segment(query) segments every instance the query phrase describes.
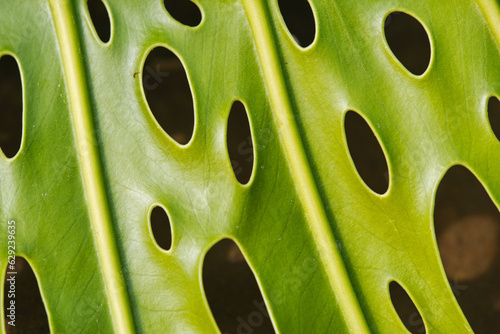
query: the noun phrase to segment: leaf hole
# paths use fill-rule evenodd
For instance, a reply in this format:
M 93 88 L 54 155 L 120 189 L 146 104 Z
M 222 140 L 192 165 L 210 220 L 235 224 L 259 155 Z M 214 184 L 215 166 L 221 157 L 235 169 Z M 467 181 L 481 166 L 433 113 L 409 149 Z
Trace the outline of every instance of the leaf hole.
M 421 334 L 426 333 L 426 328 L 423 320 L 421 315 L 410 297 L 406 291 L 401 285 L 394 281 L 389 284 L 390 297 L 394 307 L 398 315 L 406 328 L 412 333 L 417 334 Z
M 16 60 L 11 55 L 5 55 L 0 57 L 0 147 L 7 158 L 13 158 L 20 150 L 22 140 L 23 124 L 23 89 L 19 66 Z
M 244 105 L 239 101 L 235 101 L 232 106 L 228 119 L 227 134 L 227 147 L 229 156 L 234 173 L 238 181 L 242 184 L 247 184 L 251 177 L 253 169 L 254 159 L 254 148 L 247 111 Z
M 170 137 L 182 145 L 187 144 L 192 137 L 194 126 L 194 107 L 193 98 L 187 75 L 183 65 L 177 56 L 169 50 L 163 47 L 157 47 L 150 52 L 144 65 L 142 76 L 142 83 L 147 102 L 157 122 Z
M 6 270 L 4 285 L 4 299 L 5 327 L 6 333 L 50 333 L 47 314 L 42 299 L 36 277 L 30 265 L 24 258 L 16 256 L 13 264 L 8 263 Z M 9 267 L 13 265 L 13 268 Z
M 434 211 L 434 227 L 441 260 L 450 284 L 451 289 L 474 331 L 478 333 L 489 333 L 500 332 L 500 288 L 498 281 L 500 274 L 500 215 L 499 211 L 482 185 L 473 173 L 463 166 L 457 165 L 450 168 L 441 180 L 436 193 Z
M 498 98 L 494 96 L 491 96 L 488 102 L 488 118 L 492 129 L 497 139 L 500 140 L 500 102 Z
M 175 19 L 181 23 L 185 25 L 193 27 L 197 26 L 201 23 L 202 17 L 201 11 L 197 5 L 193 2 L 189 0 L 164 0 L 164 5 L 168 13 Z
M 345 131 L 349 152 L 359 175 L 370 189 L 379 194 L 383 194 L 387 191 L 389 184 L 389 180 L 388 167 L 385 155 L 379 143 L 372 130 L 364 118 L 354 111 L 348 111 L 345 116 Z
M 431 52 L 429 37 L 426 31 L 420 22 L 415 18 L 405 13 L 396 11 L 389 14 L 386 18 L 384 26 L 385 38 L 393 54 L 402 64 L 406 69 L 415 75 L 421 75 L 426 71 L 430 64 Z
M 158 246 L 167 251 L 171 249 L 172 243 L 172 229 L 169 217 L 167 213 L 164 208 L 159 206 L 155 206 L 151 211 L 150 218 L 151 230 L 154 238 Z
M 299 0 L 295 1 L 285 0 L 278 0 L 278 3 L 281 14 L 288 30 L 295 40 L 296 43 L 302 47 L 306 47 L 312 44 L 315 38 L 316 32 L 315 18 L 310 4 L 308 0 Z
M 106 43 L 110 40 L 111 32 L 111 28 L 110 17 L 107 9 L 104 3 L 100 0 L 87 0 L 87 5 L 89 14 L 95 30 L 98 36 L 102 42 Z
M 203 284 L 206 296 L 213 315 L 222 333 L 275 333 L 267 309 L 253 273 L 236 243 L 229 239 L 223 239 L 213 246 L 205 256 L 203 267 Z

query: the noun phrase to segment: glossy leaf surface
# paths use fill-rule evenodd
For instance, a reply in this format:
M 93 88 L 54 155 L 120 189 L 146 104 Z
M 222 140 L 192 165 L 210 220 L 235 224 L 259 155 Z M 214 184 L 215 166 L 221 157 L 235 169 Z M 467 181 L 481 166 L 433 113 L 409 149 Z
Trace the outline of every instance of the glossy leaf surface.
M 500 144 L 492 131 L 486 110 L 489 97 L 500 95 L 500 11 L 496 0 L 433 1 L 309 0 L 316 22 L 316 37 L 308 49 L 301 49 L 290 37 L 275 0 L 196 0 L 203 18 L 197 27 L 187 27 L 174 19 L 159 0 L 105 0 L 112 32 L 110 41 L 104 45 L 94 31 L 85 0 L 0 0 L 0 54 L 14 54 L 20 66 L 24 92 L 23 143 L 15 159 L 0 156 L 0 249 L 7 249 L 8 220 L 16 221 L 16 252 L 28 260 L 37 278 L 52 333 L 217 333 L 218 329 L 204 295 L 201 273 L 205 254 L 217 241 L 228 237 L 236 242 L 254 273 L 277 333 L 406 333 L 406 328 L 392 305 L 388 285 L 392 280 L 403 286 L 422 317 L 427 333 L 465 333 L 472 332 L 454 297 L 443 269 L 433 230 L 433 205 L 439 181 L 451 165 L 465 164 L 481 182 L 496 206 L 500 200 Z M 141 80 L 146 56 L 158 45 L 173 51 L 184 66 L 194 100 L 194 134 L 186 146 L 177 145 L 158 124 L 149 109 Z M 349 157 L 342 120 L 347 110 L 357 110 L 365 116 L 383 147 L 389 170 L 389 188 L 384 195 L 373 194 L 361 181 Z M 387 15 L 395 11 L 408 12 L 427 29 L 432 51 L 428 70 L 420 77 L 412 76 L 393 55 L 383 35 Z M 237 182 L 226 152 L 226 128 L 231 105 L 236 99 L 245 104 L 252 133 L 255 160 L 252 177 L 246 186 Z M 153 204 L 167 208 L 173 233 L 170 251 L 162 251 L 151 238 L 148 213 Z M 7 265 L 7 251 L 0 253 L 2 269 Z

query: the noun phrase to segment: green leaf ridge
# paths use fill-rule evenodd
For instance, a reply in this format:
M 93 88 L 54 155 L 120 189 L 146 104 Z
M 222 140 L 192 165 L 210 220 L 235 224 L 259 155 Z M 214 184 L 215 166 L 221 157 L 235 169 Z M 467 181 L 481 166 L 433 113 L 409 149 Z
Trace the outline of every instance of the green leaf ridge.
M 17 252 L 29 261 L 39 280 L 53 333 L 212 333 L 218 330 L 203 292 L 201 272 L 205 254 L 221 237 L 235 239 L 256 277 L 277 333 L 402 333 L 406 331 L 389 299 L 388 284 L 394 280 L 404 287 L 423 316 L 427 333 L 472 333 L 454 297 L 441 263 L 433 228 L 434 197 L 441 178 L 452 165 L 461 164 L 473 171 L 497 205 L 500 200 L 500 148 L 485 118 L 485 99 L 500 91 L 499 76 L 500 9 L 496 0 L 444 1 L 354 1 L 310 0 L 318 27 L 316 41 L 307 49 L 298 48 L 285 29 L 275 0 L 198 0 L 204 18 L 197 28 L 184 27 L 165 11 L 160 0 L 105 0 L 112 17 L 111 40 L 106 45 L 97 40 L 86 10 L 86 1 L 42 0 L 22 1 L 0 0 L 0 54 L 11 53 L 20 61 L 25 94 L 23 144 L 18 156 L 10 160 L 0 156 L 0 248 L 6 249 L 6 220 L 17 219 Z M 177 145 L 154 120 L 146 102 L 140 76 L 147 53 L 157 45 L 170 48 L 186 68 L 194 98 L 196 121 L 192 141 L 184 146 Z M 342 125 L 346 110 L 353 110 L 365 117 L 386 154 L 390 179 L 388 192 L 380 196 L 370 191 L 359 177 L 349 155 Z M 421 21 L 429 34 L 432 51 L 430 67 L 422 76 L 411 75 L 391 53 L 383 38 L 384 18 L 393 10 L 405 11 Z M 248 185 L 239 185 L 232 171 L 224 140 L 230 107 L 237 98 L 247 107 L 255 150 L 255 171 Z M 173 225 L 173 248 L 166 253 L 154 245 L 147 219 L 151 207 L 158 203 L 167 209 Z M 0 256 L 3 269 L 7 260 L 5 251 Z
M 135 332 L 127 292 L 127 288 L 122 275 L 120 258 L 116 243 L 111 214 L 108 205 L 105 182 L 103 178 L 101 165 L 95 132 L 90 98 L 88 92 L 87 78 L 79 49 L 81 45 L 78 36 L 78 31 L 74 20 L 75 14 L 72 2 L 64 0 L 50 0 L 50 6 L 53 14 L 55 26 L 61 52 L 62 61 L 69 97 L 71 115 L 72 115 L 77 148 L 85 194 L 90 213 L 90 220 L 93 230 L 107 294 L 116 331 L 123 334 Z

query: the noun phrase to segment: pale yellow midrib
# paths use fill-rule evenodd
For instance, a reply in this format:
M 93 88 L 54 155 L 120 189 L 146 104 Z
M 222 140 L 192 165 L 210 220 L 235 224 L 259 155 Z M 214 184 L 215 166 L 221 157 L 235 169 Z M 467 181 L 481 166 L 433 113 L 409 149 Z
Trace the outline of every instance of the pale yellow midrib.
M 281 143 L 283 147 L 301 200 L 320 255 L 338 303 L 347 325 L 351 333 L 361 334 L 370 332 L 349 278 L 342 258 L 336 244 L 316 185 L 305 152 L 291 106 L 277 51 L 277 46 L 273 43 L 272 30 L 263 0 L 242 0 L 253 33 L 268 93 L 270 97 L 273 116 L 281 134 Z
M 121 273 L 120 259 L 114 232 L 99 155 L 94 128 L 93 124 L 92 109 L 87 89 L 86 74 L 82 58 L 78 53 L 80 42 L 75 22 L 72 18 L 74 14 L 71 0 L 49 0 L 50 6 L 53 17 L 62 59 L 64 74 L 67 87 L 77 148 L 86 198 L 89 208 L 90 218 L 96 244 L 98 256 L 103 274 L 107 296 L 109 301 L 111 314 L 116 333 L 124 334 L 135 333 L 135 329 L 126 285 Z
M 488 25 L 498 45 L 500 45 L 500 7 L 496 1 L 488 0 L 476 0 L 482 12 L 488 23 Z

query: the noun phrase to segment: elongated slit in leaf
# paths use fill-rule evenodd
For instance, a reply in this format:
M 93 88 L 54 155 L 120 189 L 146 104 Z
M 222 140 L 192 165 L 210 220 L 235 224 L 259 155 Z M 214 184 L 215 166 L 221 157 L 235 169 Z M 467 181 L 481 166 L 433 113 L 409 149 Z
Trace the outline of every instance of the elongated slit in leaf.
M 421 315 L 413 302 L 406 291 L 401 285 L 394 281 L 389 283 L 389 289 L 392 303 L 398 315 L 405 326 L 411 333 L 417 334 L 421 334 L 426 333 L 426 328 Z
M 150 219 L 151 229 L 154 238 L 158 246 L 165 250 L 170 250 L 172 243 L 172 229 L 169 217 L 167 213 L 163 208 L 159 206 L 155 206 L 151 211 Z
M 197 26 L 201 23 L 202 17 L 200 10 L 197 5 L 193 2 L 189 0 L 164 0 L 164 5 L 168 13 L 175 19 L 181 23 L 185 25 L 193 27 Z
M 378 141 L 367 122 L 357 113 L 353 111 L 348 111 L 345 116 L 345 133 L 350 155 L 359 174 L 367 186 L 375 192 L 379 194 L 385 193 L 388 189 L 389 181 L 388 167 L 385 155 Z
M 234 173 L 238 181 L 242 184 L 246 184 L 250 179 L 253 171 L 254 159 L 254 146 L 249 123 L 248 116 L 245 106 L 240 101 L 235 101 L 233 104 L 229 115 L 227 129 L 227 147 L 230 160 Z
M 151 51 L 147 58 L 143 68 L 142 81 L 144 92 L 150 109 L 158 123 L 169 136 L 180 144 L 187 144 L 190 140 L 193 134 L 194 124 L 194 105 L 190 85 L 183 65 L 177 56 L 169 50 L 163 47 L 157 47 Z
M 299 0 L 297 1 L 283 0 L 278 1 L 280 11 L 286 26 L 291 35 L 294 37 L 296 43 L 302 47 L 306 47 L 313 43 L 316 33 L 316 27 L 314 15 L 310 4 L 308 0 Z
M 47 314 L 39 289 L 39 285 L 30 265 L 24 258 L 16 256 L 14 267 L 7 266 L 4 284 L 4 298 L 5 328 L 7 333 L 49 333 L 49 327 Z
M 203 267 L 203 283 L 205 294 L 214 317 L 222 333 L 275 333 L 267 309 L 253 273 L 236 243 L 229 239 L 223 239 L 213 246 L 205 256 Z
M 434 211 L 434 228 L 442 262 L 448 278 L 451 289 L 474 331 L 478 333 L 495 332 L 500 332 L 500 323 L 498 319 L 498 313 L 488 311 L 491 306 L 500 304 L 500 287 L 497 282 L 500 275 L 500 256 L 499 252 L 500 230 L 500 215 L 499 211 L 482 185 L 474 175 L 465 167 L 458 165 L 450 168 L 441 181 L 437 190 Z
M 429 66 L 431 55 L 431 48 L 428 34 L 420 22 L 412 16 L 402 12 L 393 12 L 387 16 L 384 26 L 385 38 L 393 54 L 403 65 L 407 70 L 416 75 L 420 75 L 424 73 Z
M 21 145 L 23 133 L 23 89 L 19 66 L 16 60 L 11 55 L 5 55 L 0 57 L 0 147 L 7 158 L 12 158 L 19 152 Z
M 488 117 L 490 125 L 494 133 L 498 140 L 500 140 L 500 102 L 498 98 L 494 96 L 493 96 L 489 99 L 488 104 Z
M 110 40 L 111 32 L 111 26 L 109 14 L 106 7 L 102 1 L 103 0 L 88 0 L 87 3 L 89 13 L 94 27 L 99 37 L 102 42 L 106 43 Z

